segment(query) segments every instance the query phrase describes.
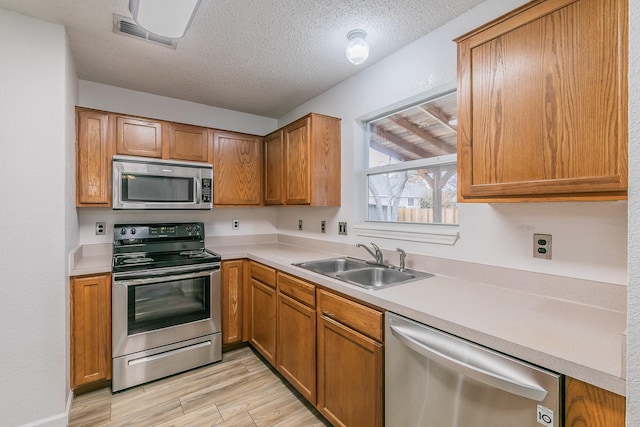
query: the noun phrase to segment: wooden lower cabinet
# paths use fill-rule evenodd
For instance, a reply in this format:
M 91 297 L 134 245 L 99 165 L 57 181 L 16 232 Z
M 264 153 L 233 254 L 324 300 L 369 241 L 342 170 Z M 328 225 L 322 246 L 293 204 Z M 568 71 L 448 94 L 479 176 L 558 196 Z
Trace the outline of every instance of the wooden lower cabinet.
M 565 384 L 565 427 L 625 427 L 626 398 L 624 397 L 570 377 L 566 377 Z
M 316 404 L 316 329 L 315 286 L 289 275 L 278 272 L 277 320 L 277 370 L 312 404 Z
M 100 274 L 102 275 L 73 277 L 69 280 L 71 288 L 70 292 L 71 306 L 70 314 L 71 334 L 71 389 L 76 389 L 111 379 L 112 364 L 111 345 L 111 274 Z
M 243 260 L 222 261 L 221 266 L 222 296 L 221 294 L 222 326 L 222 345 L 235 344 L 243 341 L 243 303 L 244 264 Z
M 274 366 L 276 365 L 276 312 L 277 308 L 275 270 L 260 264 L 251 261 L 250 296 L 250 316 L 249 339 L 250 343 Z
M 342 324 L 344 318 L 369 313 L 371 309 L 324 291 L 319 291 L 322 296 L 318 298 L 317 348 L 318 355 L 317 368 L 318 391 L 317 408 L 334 426 L 383 426 L 383 344 L 354 329 L 355 325 Z M 382 313 L 377 311 L 380 320 L 379 331 L 371 331 L 382 336 Z M 338 302 L 334 307 L 338 310 L 330 309 L 323 301 Z
M 247 317 L 249 342 L 292 385 L 334 426 L 367 427 L 382 426 L 384 418 L 383 403 L 384 354 L 383 339 L 383 311 L 372 308 L 296 277 L 276 270 L 251 260 L 244 266 L 250 277 L 247 283 L 248 304 Z

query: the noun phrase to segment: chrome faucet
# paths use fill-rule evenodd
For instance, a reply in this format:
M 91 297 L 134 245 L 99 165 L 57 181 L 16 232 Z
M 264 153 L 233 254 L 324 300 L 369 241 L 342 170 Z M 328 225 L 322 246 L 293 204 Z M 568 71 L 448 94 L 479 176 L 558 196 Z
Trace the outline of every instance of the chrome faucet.
M 400 260 L 399 271 L 405 271 L 405 264 L 406 252 L 403 250 L 399 248 L 397 248 L 396 251 L 399 252 L 400 256 Z
M 375 262 L 378 264 L 383 264 L 383 255 L 379 247 L 373 243 L 370 245 L 374 248 L 375 252 L 375 253 L 366 246 L 366 245 L 359 243 L 355 246 L 364 248 L 371 256 L 375 258 Z

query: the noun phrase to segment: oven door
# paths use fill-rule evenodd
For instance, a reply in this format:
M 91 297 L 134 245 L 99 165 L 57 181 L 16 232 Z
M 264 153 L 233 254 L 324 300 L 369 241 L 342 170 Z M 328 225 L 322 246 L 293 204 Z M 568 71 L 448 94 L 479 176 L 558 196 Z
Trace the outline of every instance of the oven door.
M 112 293 L 112 353 L 114 358 L 219 332 L 221 331 L 220 286 L 220 268 L 213 270 L 130 279 L 122 279 L 114 278 Z

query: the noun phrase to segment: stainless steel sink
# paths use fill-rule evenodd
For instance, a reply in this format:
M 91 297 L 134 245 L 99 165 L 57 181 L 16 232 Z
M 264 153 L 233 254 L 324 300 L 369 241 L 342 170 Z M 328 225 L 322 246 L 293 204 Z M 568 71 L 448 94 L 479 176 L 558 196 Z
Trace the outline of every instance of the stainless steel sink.
M 369 289 L 380 289 L 413 281 L 434 276 L 433 274 L 415 270 L 407 269 L 401 271 L 392 266 L 372 264 L 368 263 L 363 260 L 347 257 L 341 258 L 325 259 L 293 264 L 302 268 L 355 285 Z
M 402 272 L 388 268 L 382 267 L 371 267 L 337 274 L 336 277 L 340 279 L 366 286 L 375 287 L 380 287 L 416 278 L 415 276 L 407 272 Z
M 312 261 L 295 264 L 294 265 L 322 274 L 333 274 L 345 271 L 367 267 L 366 261 L 346 257 L 348 258 L 338 258 Z

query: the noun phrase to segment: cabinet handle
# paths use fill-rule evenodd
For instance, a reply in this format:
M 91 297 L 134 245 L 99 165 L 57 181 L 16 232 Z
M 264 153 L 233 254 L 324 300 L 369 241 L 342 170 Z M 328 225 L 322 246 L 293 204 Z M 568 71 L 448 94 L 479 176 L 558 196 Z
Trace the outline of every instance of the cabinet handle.
M 331 312 L 324 310 L 322 310 L 322 314 L 327 317 L 333 319 L 335 318 L 335 314 Z

